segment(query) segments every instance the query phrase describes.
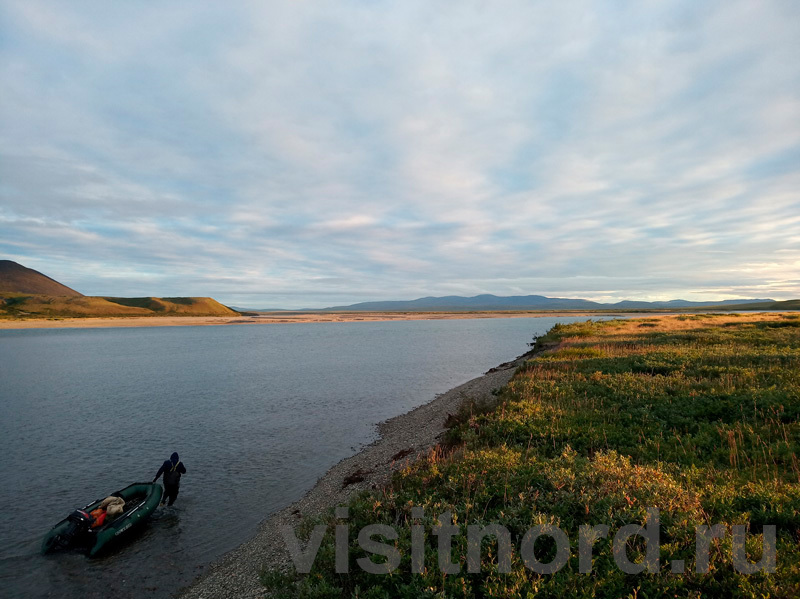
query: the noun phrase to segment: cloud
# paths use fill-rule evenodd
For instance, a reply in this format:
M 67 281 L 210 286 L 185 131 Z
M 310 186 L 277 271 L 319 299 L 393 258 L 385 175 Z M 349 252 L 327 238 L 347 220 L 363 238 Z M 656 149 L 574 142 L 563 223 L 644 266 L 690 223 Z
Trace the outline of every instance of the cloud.
M 640 3 L 625 8 L 580 1 L 546 4 L 517 1 L 449 3 L 251 3 L 217 9 L 181 2 L 159 5 L 59 4 L 32 1 L 0 3 L 3 40 L 0 57 L 0 252 L 90 294 L 213 295 L 230 303 L 295 307 L 449 293 L 544 294 L 612 298 L 799 297 L 800 209 L 800 67 L 795 59 L 800 18 L 787 2 Z

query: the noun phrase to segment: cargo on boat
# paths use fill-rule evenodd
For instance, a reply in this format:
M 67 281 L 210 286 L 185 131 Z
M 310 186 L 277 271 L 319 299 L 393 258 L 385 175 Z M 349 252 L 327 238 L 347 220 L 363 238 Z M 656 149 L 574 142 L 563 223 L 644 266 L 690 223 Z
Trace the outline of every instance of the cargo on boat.
M 161 485 L 150 483 L 134 483 L 102 499 L 95 500 L 80 510 L 76 510 L 57 524 L 44 536 L 41 552 L 46 553 L 63 549 L 81 549 L 86 551 L 90 557 L 95 556 L 113 542 L 124 536 L 147 519 L 159 504 L 163 491 Z

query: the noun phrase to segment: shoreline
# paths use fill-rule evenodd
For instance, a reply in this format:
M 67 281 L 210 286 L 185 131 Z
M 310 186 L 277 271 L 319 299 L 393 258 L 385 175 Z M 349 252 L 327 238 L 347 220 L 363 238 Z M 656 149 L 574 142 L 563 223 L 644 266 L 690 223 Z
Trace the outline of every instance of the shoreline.
M 618 316 L 623 315 L 608 312 L 584 313 L 565 311 L 543 312 L 511 311 L 507 312 L 498 311 L 494 312 L 353 312 L 331 313 L 267 313 L 257 316 L 168 316 L 112 317 L 37 318 L 13 320 L 9 319 L 0 319 L 0 330 L 71 328 L 109 328 L 187 326 L 260 325 L 269 324 L 306 323 L 339 322 L 379 322 L 421 320 L 442 320 L 504 318 L 578 317 Z
M 260 581 L 260 573 L 268 565 L 282 570 L 291 565 L 279 527 L 286 525 L 294 526 L 304 517 L 319 515 L 328 509 L 347 502 L 354 495 L 364 490 L 378 488 L 390 481 L 394 472 L 432 450 L 441 440 L 446 430 L 445 422 L 450 414 L 456 414 L 466 399 L 480 403 L 493 400 L 492 391 L 502 387 L 509 382 L 520 365 L 536 354 L 530 351 L 509 362 L 504 363 L 473 379 L 437 396 L 430 401 L 410 411 L 378 424 L 379 438 L 351 457 L 343 459 L 327 471 L 303 497 L 263 520 L 252 537 L 238 547 L 213 561 L 197 579 L 177 594 L 182 599 L 253 598 L 264 596 L 265 590 Z M 345 479 L 356 481 L 348 484 Z

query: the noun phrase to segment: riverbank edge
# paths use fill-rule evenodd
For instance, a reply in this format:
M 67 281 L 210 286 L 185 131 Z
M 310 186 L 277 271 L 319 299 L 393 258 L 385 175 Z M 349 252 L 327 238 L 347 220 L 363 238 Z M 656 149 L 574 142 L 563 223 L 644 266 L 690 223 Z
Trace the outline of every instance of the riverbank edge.
M 408 412 L 378 424 L 379 438 L 353 456 L 342 460 L 327 471 L 303 497 L 262 521 L 253 537 L 213 562 L 193 583 L 178 593 L 180 599 L 264 598 L 266 592 L 258 577 L 266 566 L 278 569 L 288 568 L 290 561 L 280 529 L 284 525 L 296 526 L 303 518 L 322 514 L 328 509 L 348 502 L 350 498 L 362 491 L 379 488 L 389 482 L 394 472 L 429 452 L 440 443 L 447 429 L 445 423 L 449 416 L 457 413 L 462 404 L 468 401 L 482 403 L 493 399 L 492 391 L 502 388 L 510 381 L 519 367 L 543 350 L 528 352 L 444 393 Z

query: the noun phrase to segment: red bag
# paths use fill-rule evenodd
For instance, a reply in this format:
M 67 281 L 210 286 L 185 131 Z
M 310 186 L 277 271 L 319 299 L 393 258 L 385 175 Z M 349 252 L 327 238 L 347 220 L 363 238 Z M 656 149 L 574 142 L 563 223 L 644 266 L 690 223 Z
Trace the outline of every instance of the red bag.
M 90 512 L 90 516 L 94 519 L 91 525 L 92 528 L 98 527 L 102 525 L 106 518 L 106 511 L 101 508 L 98 508 Z

